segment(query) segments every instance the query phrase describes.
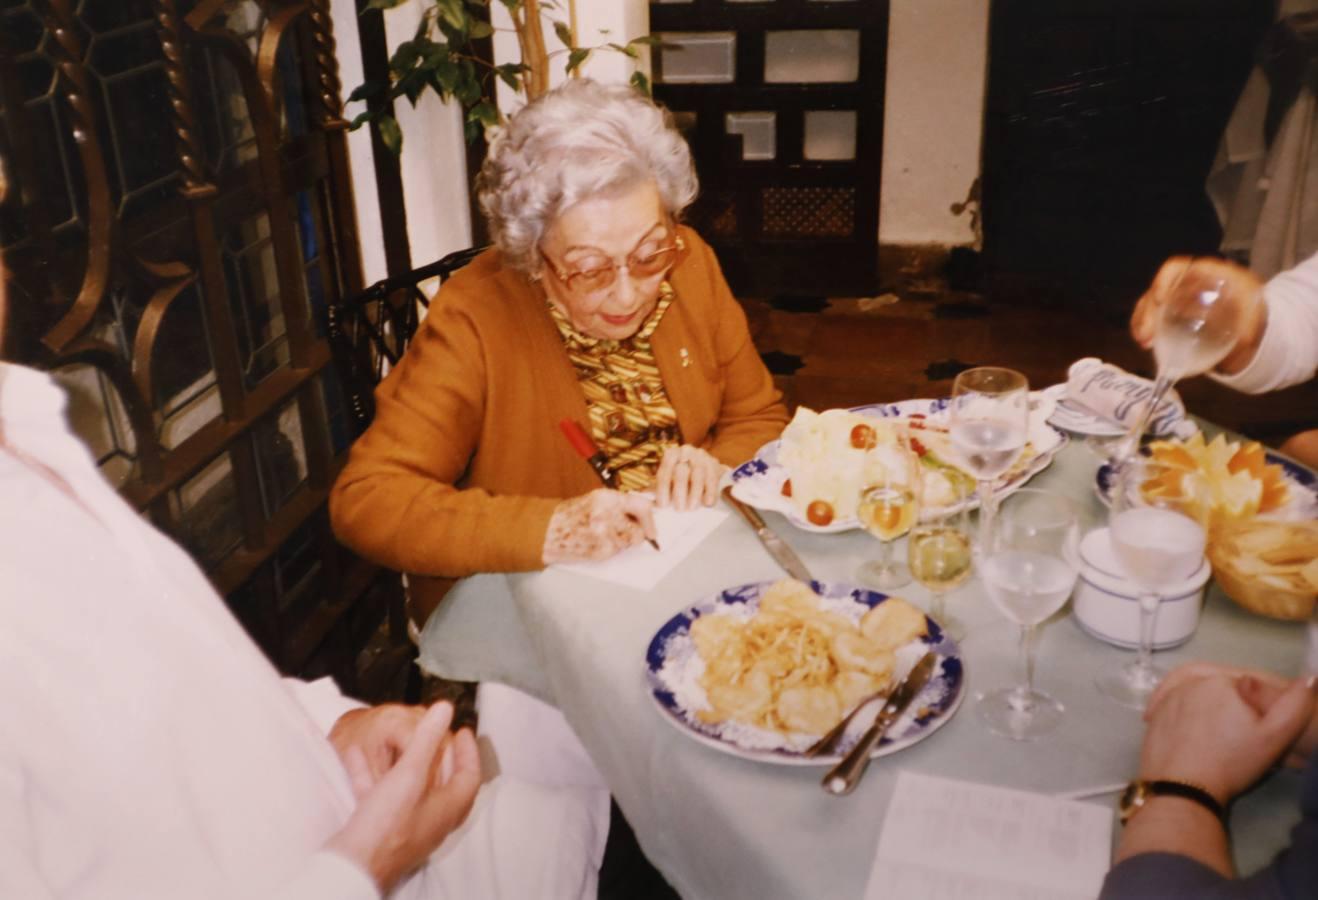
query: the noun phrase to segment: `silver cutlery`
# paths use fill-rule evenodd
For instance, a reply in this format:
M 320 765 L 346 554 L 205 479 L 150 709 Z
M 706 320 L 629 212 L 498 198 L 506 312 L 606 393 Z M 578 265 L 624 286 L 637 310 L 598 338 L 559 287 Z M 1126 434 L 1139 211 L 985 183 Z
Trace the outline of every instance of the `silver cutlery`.
M 885 687 L 866 696 L 858 703 L 852 707 L 832 729 L 804 751 L 806 757 L 815 757 L 830 749 L 845 732 L 847 728 L 858 712 L 877 699 L 886 697 L 889 693 L 889 689 Z
M 723 488 L 722 495 L 726 502 L 739 512 L 752 527 L 763 545 L 776 562 L 790 575 L 808 585 L 814 580 L 808 570 L 790 546 L 779 536 L 769 529 L 757 511 L 735 497 L 730 485 Z
M 937 667 L 938 657 L 933 651 L 928 651 L 912 669 L 904 680 L 894 689 L 871 727 L 841 761 L 823 777 L 822 786 L 829 793 L 840 796 L 850 793 L 863 775 L 868 765 L 872 751 L 887 730 L 921 692 L 932 676 Z

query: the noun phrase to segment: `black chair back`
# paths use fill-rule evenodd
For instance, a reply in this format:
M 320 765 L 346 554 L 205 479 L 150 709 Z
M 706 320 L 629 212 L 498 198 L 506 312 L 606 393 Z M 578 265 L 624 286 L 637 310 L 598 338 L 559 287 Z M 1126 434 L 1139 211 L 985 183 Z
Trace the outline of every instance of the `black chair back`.
M 330 305 L 327 311 L 327 330 L 334 361 L 344 392 L 355 436 L 360 435 L 370 423 L 375 413 L 374 390 L 386 372 L 398 363 L 414 335 L 420 320 L 420 309 L 428 307 L 429 299 L 420 288 L 422 284 L 437 277 L 441 283 L 477 256 L 484 248 L 469 248 L 451 253 L 437 261 L 404 274 L 379 281 L 359 294 Z

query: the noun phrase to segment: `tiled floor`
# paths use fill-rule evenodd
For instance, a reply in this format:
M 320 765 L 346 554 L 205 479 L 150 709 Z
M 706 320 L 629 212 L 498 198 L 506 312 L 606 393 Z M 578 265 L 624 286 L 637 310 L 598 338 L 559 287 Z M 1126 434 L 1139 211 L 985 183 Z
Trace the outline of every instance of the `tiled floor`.
M 1151 375 L 1152 357 L 1133 342 L 1125 328 L 1130 306 L 1083 303 L 1071 306 L 1021 290 L 982 293 L 950 290 L 937 279 L 896 276 L 875 298 L 742 298 L 755 341 L 792 408 L 799 404 L 818 409 L 950 394 L 953 377 L 965 367 L 988 364 L 1003 365 L 1024 371 L 1033 386 L 1043 387 L 1065 379 L 1068 366 L 1082 356 L 1097 356 L 1144 375 Z M 1192 412 L 1275 445 L 1292 432 L 1318 425 L 1318 385 L 1312 384 L 1257 398 L 1236 394 L 1203 377 L 1178 387 Z

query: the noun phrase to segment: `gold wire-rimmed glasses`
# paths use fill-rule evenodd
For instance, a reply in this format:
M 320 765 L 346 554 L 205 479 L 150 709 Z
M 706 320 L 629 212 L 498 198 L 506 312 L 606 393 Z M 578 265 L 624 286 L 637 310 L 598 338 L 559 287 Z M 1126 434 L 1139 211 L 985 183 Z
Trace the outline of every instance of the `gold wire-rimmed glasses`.
M 568 272 L 559 268 L 541 249 L 540 254 L 551 274 L 563 284 L 568 291 L 578 295 L 588 295 L 605 291 L 615 284 L 621 270 L 625 270 L 633 279 L 646 280 L 662 274 L 676 265 L 685 254 L 686 246 L 681 236 L 676 236 L 673 244 L 642 256 L 630 255 L 622 266 L 612 260 L 606 265 L 584 270 Z

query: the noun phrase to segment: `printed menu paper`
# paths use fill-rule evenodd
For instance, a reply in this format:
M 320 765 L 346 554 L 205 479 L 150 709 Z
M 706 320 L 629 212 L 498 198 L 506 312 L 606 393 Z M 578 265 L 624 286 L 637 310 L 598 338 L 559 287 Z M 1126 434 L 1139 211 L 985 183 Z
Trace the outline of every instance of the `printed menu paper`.
M 653 509 L 661 550 L 657 551 L 647 542 L 641 542 L 606 560 L 558 565 L 554 567 L 632 588 L 646 590 L 653 587 L 699 545 L 729 514 L 728 508 L 721 503 L 711 507 L 699 507 L 684 512 L 667 507 Z
M 923 900 L 1092 900 L 1097 897 L 1110 862 L 1112 811 L 1100 805 L 901 771 L 886 814 L 864 900 L 917 896 Z

